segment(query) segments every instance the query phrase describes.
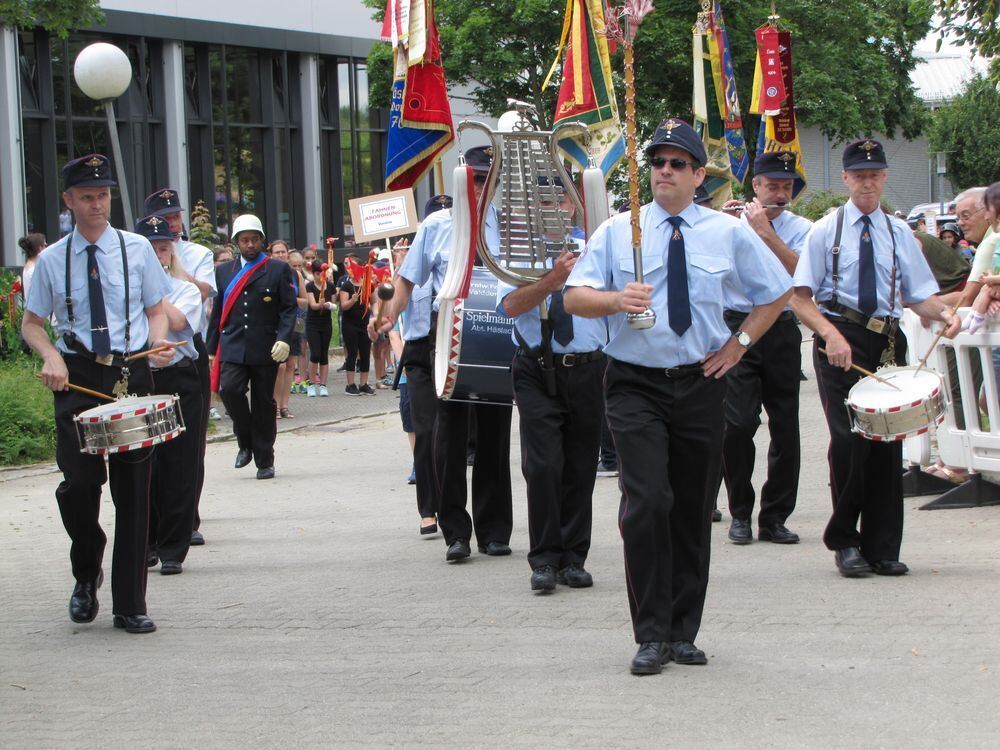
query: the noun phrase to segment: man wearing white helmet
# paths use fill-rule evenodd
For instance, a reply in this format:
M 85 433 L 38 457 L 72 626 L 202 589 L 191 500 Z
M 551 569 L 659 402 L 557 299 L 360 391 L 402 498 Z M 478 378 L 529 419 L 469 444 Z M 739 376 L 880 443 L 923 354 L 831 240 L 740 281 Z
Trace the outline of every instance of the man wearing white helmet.
M 291 269 L 284 261 L 269 258 L 263 251 L 265 235 L 260 221 L 256 216 L 245 214 L 234 219 L 232 239 L 241 256 L 216 268 L 216 279 L 219 298 L 214 306 L 208 331 L 207 348 L 214 356 L 212 371 L 212 389 L 218 391 L 231 417 L 239 448 L 235 463 L 237 469 L 256 461 L 258 479 L 274 478 L 274 442 L 276 434 L 276 406 L 273 396 L 278 367 L 288 356 L 297 306 L 295 288 Z

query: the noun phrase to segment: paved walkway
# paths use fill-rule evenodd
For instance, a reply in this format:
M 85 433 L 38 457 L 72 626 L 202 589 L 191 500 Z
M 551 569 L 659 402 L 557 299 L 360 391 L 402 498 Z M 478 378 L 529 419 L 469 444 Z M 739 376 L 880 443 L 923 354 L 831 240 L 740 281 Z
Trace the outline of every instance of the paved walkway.
M 192 550 L 182 576 L 149 576 L 149 609 L 160 631 L 144 637 L 111 629 L 109 585 L 102 588 L 102 611 L 92 625 L 73 625 L 65 613 L 72 585 L 66 540 L 53 496 L 57 476 L 24 471 L 0 485 L 0 565 L 4 606 L 0 611 L 0 748 L 135 746 L 155 748 L 281 747 L 425 745 L 459 747 L 996 747 L 1000 723 L 1000 508 L 917 513 L 918 500 L 908 501 L 903 556 L 913 573 L 904 579 L 841 579 L 819 539 L 829 506 L 825 464 L 826 436 L 812 379 L 803 390 L 804 465 L 799 507 L 789 524 L 804 537 L 797 547 L 728 545 L 725 523 L 714 526 L 712 577 L 699 645 L 711 656 L 708 667 L 669 666 L 661 677 L 634 678 L 626 672 L 632 646 L 616 520 L 616 480 L 597 480 L 591 589 L 535 597 L 529 593 L 523 484 L 516 464 L 514 555 L 498 559 L 477 555 L 463 565 L 447 565 L 442 538 L 420 539 L 412 488 L 404 483 L 410 460 L 396 414 L 368 417 L 280 435 L 275 482 L 257 482 L 250 469 L 235 471 L 231 441 L 209 445 L 203 529 L 209 544 Z M 113 506 L 105 499 L 105 525 L 113 524 Z

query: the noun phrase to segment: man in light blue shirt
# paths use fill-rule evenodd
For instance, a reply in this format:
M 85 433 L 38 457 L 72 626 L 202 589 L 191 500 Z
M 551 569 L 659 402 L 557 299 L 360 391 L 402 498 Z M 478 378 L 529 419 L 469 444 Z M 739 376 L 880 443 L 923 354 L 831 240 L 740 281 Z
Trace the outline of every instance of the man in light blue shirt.
M 563 251 L 551 265 L 552 269 L 536 282 L 525 286 L 500 285 L 498 311 L 514 318 L 514 337 L 519 346 L 511 367 L 519 418 L 522 471 L 526 480 L 530 548 L 527 559 L 532 570 L 530 589 L 543 594 L 553 591 L 558 583 L 574 588 L 592 587 L 593 579 L 584 566 L 590 547 L 592 523 L 592 496 L 597 470 L 595 459 L 600 446 L 601 426 L 604 419 L 602 384 L 607 328 L 605 318 L 585 318 L 568 315 L 564 310 L 562 288 L 584 243 L 571 235 L 554 240 L 563 242 Z M 575 207 L 562 185 L 557 186 L 563 193 L 559 206 L 571 222 Z M 545 303 L 548 317 L 542 322 L 539 309 Z
M 474 530 L 480 552 L 492 556 L 510 555 L 509 543 L 513 522 L 509 463 L 511 406 L 472 403 L 449 401 L 439 401 L 434 445 L 439 479 L 437 517 L 447 546 L 446 561 L 457 562 L 471 556 L 470 540 Z M 395 293 L 382 317 L 383 325 L 376 331 L 374 319 L 369 324 L 369 338 L 388 332 L 410 301 L 415 289 L 430 284 L 436 293 L 443 285 L 451 246 L 452 213 L 446 209 L 430 214 L 421 225 L 401 267 Z M 426 342 L 408 337 L 414 362 L 426 362 L 429 373 L 434 362 L 433 341 L 435 326 L 427 319 L 426 330 L 412 326 L 406 336 L 426 336 Z M 473 169 L 476 201 L 482 193 L 492 158 L 492 148 L 474 147 L 465 152 L 466 164 Z M 476 455 L 472 478 L 473 516 L 467 512 L 467 447 L 470 413 L 473 407 L 476 425 Z M 499 248 L 499 225 L 495 208 L 490 205 L 484 220 L 487 245 L 494 254 Z M 421 459 L 423 451 L 415 453 L 418 489 L 422 475 L 429 477 L 434 470 L 434 463 L 426 465 Z M 411 360 L 404 350 L 412 400 L 414 376 L 419 365 L 410 365 Z
M 74 416 L 105 402 L 70 388 L 69 383 L 107 394 L 124 378 L 128 392 L 144 396 L 152 391 L 151 365 L 162 368 L 173 358 L 172 345 L 167 339 L 168 322 L 161 302 L 168 292 L 168 280 L 148 240 L 130 232 L 118 231 L 110 226 L 111 187 L 115 185 L 107 157 L 93 153 L 65 164 L 63 199 L 77 222 L 74 230 L 39 255 L 22 325 L 23 338 L 43 360 L 42 381 L 54 393 L 57 436 L 57 464 L 65 477 L 55 492 L 63 522 L 72 542 L 70 554 L 76 584 L 69 603 L 70 619 L 80 624 L 94 621 L 98 611 L 97 591 L 103 580 L 102 562 L 106 537 L 100 526 L 101 487 L 110 474 L 110 488 L 116 511 L 114 554 L 112 562 L 113 625 L 132 633 L 151 633 L 157 628 L 146 612 L 146 556 L 151 448 L 108 456 L 106 469 L 104 456 L 81 453 Z M 168 346 L 166 351 L 125 364 L 125 355 L 149 347 Z M 43 325 L 53 315 L 56 344 L 52 344 Z
M 901 576 L 909 570 L 899 559 L 903 527 L 902 441 L 871 441 L 855 433 L 844 404 L 860 375 L 850 370 L 852 363 L 873 371 L 882 364 L 905 361 L 906 341 L 897 324 L 905 304 L 923 317 L 945 322 L 947 337 L 955 336 L 961 322 L 937 295 L 938 285 L 908 225 L 882 211 L 879 202 L 887 180 L 888 164 L 881 143 L 868 138 L 849 144 L 844 150 L 842 178 L 851 197 L 844 207 L 818 220 L 809 234 L 794 275 L 795 291 L 793 306 L 800 319 L 815 332 L 813 355 L 819 389 L 831 436 L 829 456 L 833 513 L 824 533 L 824 543 L 835 555 L 835 564 L 843 577 L 856 577 L 871 574 Z
M 799 395 L 801 364 L 801 333 L 793 312 L 787 309 L 726 376 L 726 424 L 723 454 L 723 471 L 732 519 L 728 538 L 738 546 L 753 542 L 752 519 L 755 497 L 752 481 L 756 452 L 754 438 L 760 423 L 761 407 L 767 412 L 770 437 L 767 478 L 761 490 L 758 530 L 759 540 L 782 544 L 795 544 L 800 538 L 784 525 L 795 507 L 800 466 Z M 790 274 L 794 272 L 805 238 L 813 224 L 786 209 L 806 184 L 796 172 L 797 158 L 792 151 L 776 151 L 759 154 L 755 161 L 753 183 L 756 199 L 746 204 L 740 221 L 757 235 Z M 754 306 L 739 288 L 729 289 L 724 319 L 732 332 L 738 331 Z
M 700 137 L 687 123 L 670 118 L 661 123 L 646 151 L 654 200 L 640 211 L 644 284 L 636 282 L 629 214 L 617 214 L 598 228 L 567 280 L 566 310 L 575 315 L 610 318 L 610 340 L 605 351 L 610 360 L 605 378 L 608 419 L 618 450 L 622 499 L 619 513 L 634 634 L 640 647 L 631 665 L 632 674 L 655 674 L 670 659 L 683 664 L 707 664 L 706 654 L 694 645 L 701 619 L 708 580 L 711 512 L 722 461 L 724 376 L 775 320 L 791 293 L 790 278 L 772 252 L 740 221 L 691 203 L 696 189 L 704 180 L 707 155 Z M 754 306 L 735 337 L 722 319 L 726 286 L 740 288 Z M 651 307 L 656 313 L 655 325 L 642 331 L 628 327 L 626 313 L 641 313 Z

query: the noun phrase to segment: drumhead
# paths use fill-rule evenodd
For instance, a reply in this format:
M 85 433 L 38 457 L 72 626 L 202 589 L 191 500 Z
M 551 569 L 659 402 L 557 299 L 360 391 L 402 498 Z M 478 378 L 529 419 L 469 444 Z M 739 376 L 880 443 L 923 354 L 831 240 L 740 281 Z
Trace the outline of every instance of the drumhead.
M 112 402 L 105 403 L 84 411 L 75 417 L 79 421 L 99 422 L 141 415 L 148 412 L 165 409 L 177 400 L 175 396 L 167 395 L 151 395 L 147 396 L 131 396 Z
M 848 403 L 858 409 L 866 411 L 880 411 L 912 405 L 933 396 L 941 387 L 941 379 L 939 374 L 925 368 L 918 372 L 916 366 L 885 368 L 877 372 L 878 377 L 896 386 L 898 390 L 871 377 L 866 377 L 856 383 L 849 392 Z

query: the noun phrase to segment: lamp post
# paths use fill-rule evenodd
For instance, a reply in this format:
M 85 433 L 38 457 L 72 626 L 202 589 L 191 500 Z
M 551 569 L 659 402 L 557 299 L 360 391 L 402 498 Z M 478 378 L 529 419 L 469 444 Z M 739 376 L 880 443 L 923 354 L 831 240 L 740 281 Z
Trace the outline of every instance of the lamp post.
M 939 206 L 940 210 L 939 215 L 944 215 L 945 212 L 943 194 L 943 186 L 942 188 L 943 177 L 947 172 L 947 165 L 946 160 L 947 156 L 947 152 L 936 152 L 936 159 L 937 187 L 939 199 Z
M 119 48 L 109 43 L 99 42 L 87 46 L 79 53 L 74 64 L 74 77 L 79 88 L 89 97 L 102 103 L 105 109 L 125 221 L 127 230 L 131 230 L 134 224 L 127 182 L 115 118 L 114 101 L 128 89 L 132 79 L 132 69 L 128 56 Z

